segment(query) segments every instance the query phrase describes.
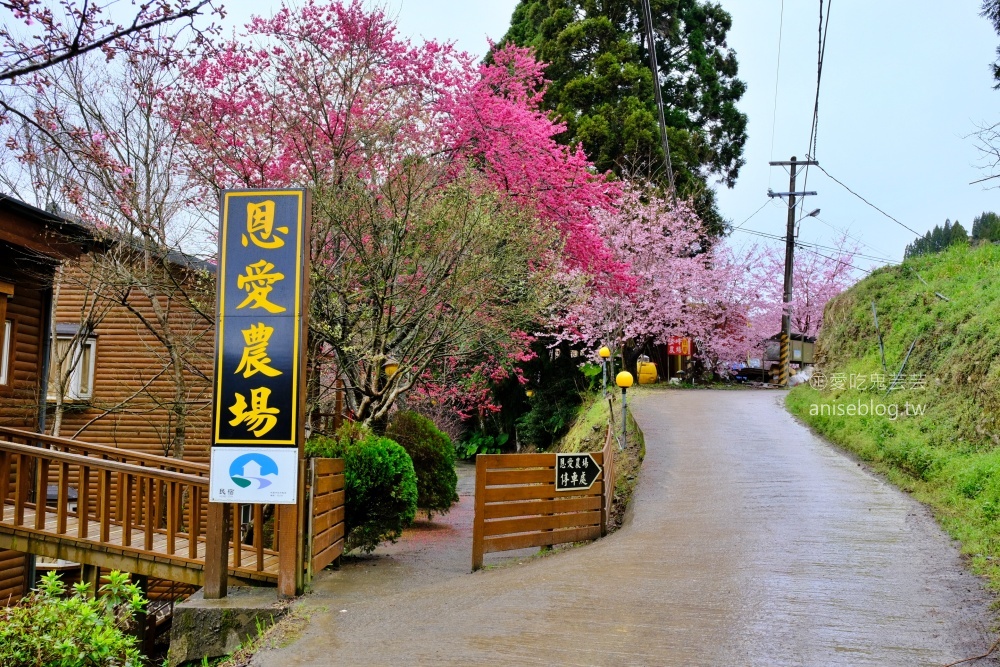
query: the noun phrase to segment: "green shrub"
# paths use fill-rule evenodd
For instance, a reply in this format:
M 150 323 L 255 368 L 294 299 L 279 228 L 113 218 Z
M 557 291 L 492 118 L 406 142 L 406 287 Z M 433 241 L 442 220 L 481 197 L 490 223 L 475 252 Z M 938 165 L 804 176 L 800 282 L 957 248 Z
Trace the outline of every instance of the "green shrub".
M 531 410 L 520 417 L 516 423 L 521 441 L 528 444 L 533 444 L 540 448 L 547 449 L 566 433 L 578 413 L 582 400 L 575 387 L 574 378 L 557 379 L 552 381 L 552 386 L 544 386 L 538 389 L 533 397 Z
M 428 518 L 433 512 L 446 513 L 458 501 L 457 484 L 458 480 L 455 468 L 455 451 L 449 437 L 438 429 L 430 419 L 411 411 L 400 411 L 395 415 L 386 432 L 386 436 L 395 441 L 405 449 L 413 462 L 417 483 L 417 507 L 428 511 Z
M 345 421 L 332 437 L 321 435 L 315 435 L 309 438 L 305 445 L 305 452 L 307 457 L 322 458 L 344 458 L 346 449 L 353 444 L 372 437 L 372 431 L 365 426 L 353 422 Z
M 348 532 L 346 543 L 348 549 L 359 549 L 365 553 L 371 552 L 383 541 L 395 542 L 400 536 L 403 529 L 411 524 L 415 515 L 417 503 L 417 484 L 413 464 L 405 449 L 388 438 L 372 436 L 348 446 L 345 452 L 345 480 L 346 494 L 345 525 Z
M 497 454 L 502 453 L 503 447 L 509 439 L 508 434 L 502 433 L 494 436 L 478 430 L 471 433 L 466 440 L 456 446 L 456 453 L 459 458 L 466 460 L 473 459 L 479 454 Z
M 136 585 L 129 583 L 127 574 L 112 571 L 96 599 L 88 597 L 88 585 L 76 583 L 73 596 L 65 596 L 66 588 L 55 571 L 44 575 L 38 588 L 14 607 L 0 608 L 0 665 L 35 665 L 47 667 L 132 667 L 144 664 L 135 638 L 128 633 L 136 615 L 147 604 Z
M 346 423 L 333 437 L 317 436 L 306 442 L 306 454 L 311 457 L 340 458 L 345 459 L 345 510 L 346 546 L 347 550 L 358 549 L 365 553 L 371 552 L 383 541 L 394 542 L 414 519 L 417 503 L 417 483 L 413 464 L 405 449 L 391 439 L 376 436 L 362 426 Z

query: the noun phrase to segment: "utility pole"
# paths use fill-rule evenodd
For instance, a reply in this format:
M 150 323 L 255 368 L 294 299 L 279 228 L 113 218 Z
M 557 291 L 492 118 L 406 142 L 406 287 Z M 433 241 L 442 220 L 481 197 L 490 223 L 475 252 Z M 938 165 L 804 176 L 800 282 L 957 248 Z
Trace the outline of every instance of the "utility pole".
M 796 197 L 816 195 L 816 191 L 806 192 L 795 192 L 797 165 L 809 166 L 818 165 L 817 161 L 805 161 L 799 162 L 794 155 L 789 161 L 770 162 L 770 166 L 790 166 L 789 192 L 783 193 L 768 192 L 769 197 L 775 197 L 788 196 L 788 204 L 786 242 L 782 319 L 782 328 L 780 338 L 779 369 L 779 386 L 787 386 L 789 375 L 789 346 L 791 331 L 790 304 L 792 296 L 793 282 L 793 268 L 795 240 L 795 211 Z
M 658 123 L 660 128 L 662 148 L 665 155 L 665 163 L 670 191 L 671 202 L 675 196 L 675 186 L 665 121 L 664 106 L 659 78 L 659 71 L 656 53 L 656 46 L 650 0 L 643 0 L 642 5 L 649 49 L 649 58 L 653 81 L 655 99 L 658 111 Z

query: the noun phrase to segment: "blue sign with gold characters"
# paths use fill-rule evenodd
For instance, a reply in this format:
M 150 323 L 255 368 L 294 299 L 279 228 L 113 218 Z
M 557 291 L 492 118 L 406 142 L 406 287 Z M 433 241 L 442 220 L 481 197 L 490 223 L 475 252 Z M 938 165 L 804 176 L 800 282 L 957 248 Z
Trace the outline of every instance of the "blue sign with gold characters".
M 238 448 L 258 462 L 264 454 L 278 456 L 277 469 L 288 475 L 297 475 L 297 458 L 301 432 L 300 396 L 303 369 L 301 362 L 305 332 L 307 281 L 308 192 L 304 190 L 232 190 L 222 192 L 219 243 L 213 453 L 211 500 L 237 502 L 295 502 L 295 481 L 270 479 L 267 484 L 242 484 L 228 469 L 216 471 L 216 449 Z M 277 489 L 292 489 L 292 499 L 274 497 Z M 230 462 L 237 452 L 230 449 L 223 458 Z M 249 493 L 269 488 L 267 495 Z

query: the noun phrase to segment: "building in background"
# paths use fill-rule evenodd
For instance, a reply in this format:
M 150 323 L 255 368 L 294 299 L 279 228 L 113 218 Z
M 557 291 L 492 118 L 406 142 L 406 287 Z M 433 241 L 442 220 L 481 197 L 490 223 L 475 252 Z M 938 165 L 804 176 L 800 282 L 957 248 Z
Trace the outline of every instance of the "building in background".
M 90 232 L 81 225 L 5 196 L 0 196 L 0 330 L 0 425 L 41 432 L 45 427 L 44 391 L 54 277 L 62 261 L 78 259 L 92 243 Z M 30 557 L 14 551 L 0 549 L 0 604 L 13 603 L 24 594 L 32 565 Z

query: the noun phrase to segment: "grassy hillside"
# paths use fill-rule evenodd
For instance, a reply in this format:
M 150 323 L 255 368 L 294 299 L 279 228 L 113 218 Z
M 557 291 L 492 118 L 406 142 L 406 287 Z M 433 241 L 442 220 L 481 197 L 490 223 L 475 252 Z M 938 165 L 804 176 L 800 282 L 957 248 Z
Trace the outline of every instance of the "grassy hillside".
M 617 434 L 621 424 L 621 403 L 616 392 L 612 393 L 613 399 L 610 403 L 602 398 L 600 393 L 595 392 L 583 396 L 583 404 L 571 428 L 553 450 L 568 453 L 600 451 L 604 445 L 609 419 L 609 410 L 613 410 Z M 645 444 L 643 435 L 629 410 L 628 415 L 628 446 L 622 451 L 616 451 L 616 470 L 615 493 L 612 508 L 612 530 L 620 527 L 627 507 L 630 502 L 637 482 L 645 452 Z M 636 389 L 629 394 L 633 396 L 642 389 Z
M 787 399 L 789 409 L 829 438 L 860 456 L 933 508 L 945 529 L 962 542 L 976 569 L 990 577 L 994 587 L 1000 589 L 1000 246 L 955 247 L 942 254 L 917 257 L 900 266 L 881 269 L 829 304 L 818 350 L 822 379 L 813 379 L 822 389 L 806 386 L 794 389 Z M 873 300 L 877 306 L 888 372 L 883 369 L 872 313 Z M 895 390 L 886 392 L 911 346 L 912 351 Z

